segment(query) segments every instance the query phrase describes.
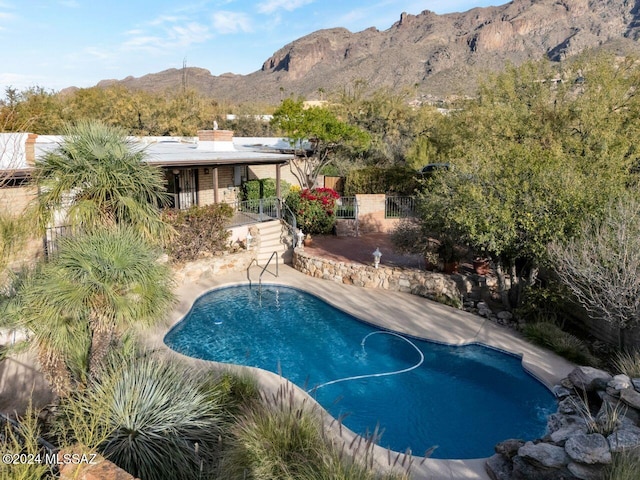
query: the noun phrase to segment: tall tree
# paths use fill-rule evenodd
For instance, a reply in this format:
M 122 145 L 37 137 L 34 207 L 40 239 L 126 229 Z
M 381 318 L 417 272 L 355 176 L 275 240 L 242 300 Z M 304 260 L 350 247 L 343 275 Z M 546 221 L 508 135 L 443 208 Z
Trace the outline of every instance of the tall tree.
M 290 163 L 293 174 L 304 188 L 313 188 L 317 178 L 323 168 L 331 162 L 336 151 L 342 148 L 350 148 L 356 150 L 366 149 L 370 138 L 367 133 L 360 129 L 342 121 L 327 109 L 316 107 L 305 109 L 303 100 L 285 99 L 273 115 L 272 124 L 283 132 L 295 152 L 299 157 L 298 161 Z
M 56 216 L 62 215 L 69 224 L 87 232 L 106 226 L 128 225 L 149 240 L 165 240 L 171 233 L 171 228 L 160 219 L 160 208 L 168 203 L 164 178 L 159 168 L 144 164 L 145 152 L 128 139 L 123 130 L 93 121 L 83 121 L 74 126 L 68 126 L 62 141 L 56 149 L 37 162 L 35 175 L 40 189 L 35 208 L 41 230 L 54 223 Z

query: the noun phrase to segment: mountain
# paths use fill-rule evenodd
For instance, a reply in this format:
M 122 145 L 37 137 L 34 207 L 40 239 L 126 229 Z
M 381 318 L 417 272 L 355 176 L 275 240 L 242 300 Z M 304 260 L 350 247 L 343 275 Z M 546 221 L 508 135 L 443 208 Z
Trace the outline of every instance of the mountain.
M 318 97 L 322 91 L 331 92 L 363 79 L 370 88 L 388 87 L 395 89 L 415 86 L 420 94 L 441 98 L 449 95 L 473 93 L 479 74 L 500 69 L 507 63 L 518 64 L 530 59 L 548 58 L 553 61 L 561 62 L 589 48 L 604 48 L 623 53 L 640 53 L 640 0 L 515 0 L 501 6 L 477 8 L 465 12 L 439 15 L 427 10 L 417 15 L 402 13 L 399 20 L 386 30 L 380 31 L 373 27 L 356 33 L 343 28 L 320 30 L 289 43 L 266 60 L 259 71 L 246 75 L 224 74 L 216 77 L 203 68 L 171 69 L 137 78 L 101 81 L 98 85 L 105 86 L 117 83 L 131 88 L 158 91 L 181 87 L 185 81 L 189 86 L 215 98 L 241 102 L 247 101 L 276 103 L 285 95 L 302 95 L 310 99 Z

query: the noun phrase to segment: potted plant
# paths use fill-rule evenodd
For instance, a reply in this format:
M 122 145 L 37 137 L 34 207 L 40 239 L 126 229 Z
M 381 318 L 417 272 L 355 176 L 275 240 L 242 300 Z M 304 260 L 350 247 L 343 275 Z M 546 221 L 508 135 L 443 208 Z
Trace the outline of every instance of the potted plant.
M 461 253 L 459 248 L 450 237 L 446 237 L 441 240 L 437 252 L 443 263 L 443 269 L 444 273 L 449 274 L 456 273 L 458 270 Z

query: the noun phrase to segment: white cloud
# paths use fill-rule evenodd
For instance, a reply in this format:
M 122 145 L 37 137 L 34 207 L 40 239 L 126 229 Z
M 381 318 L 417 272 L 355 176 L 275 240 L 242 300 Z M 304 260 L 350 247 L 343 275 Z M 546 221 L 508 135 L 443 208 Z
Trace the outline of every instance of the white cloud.
M 192 22 L 182 26 L 178 25 L 173 26 L 168 32 L 169 34 L 170 43 L 180 46 L 187 46 L 192 44 L 201 43 L 212 37 L 207 26 L 194 22 Z
M 257 9 L 259 13 L 269 14 L 274 12 L 280 9 L 291 11 L 295 10 L 303 6 L 314 2 L 314 0 L 268 0 L 258 4 Z
M 229 34 L 241 32 L 249 33 L 253 30 L 249 16 L 245 13 L 226 11 L 217 11 L 213 16 L 213 26 L 217 33 L 224 34 Z

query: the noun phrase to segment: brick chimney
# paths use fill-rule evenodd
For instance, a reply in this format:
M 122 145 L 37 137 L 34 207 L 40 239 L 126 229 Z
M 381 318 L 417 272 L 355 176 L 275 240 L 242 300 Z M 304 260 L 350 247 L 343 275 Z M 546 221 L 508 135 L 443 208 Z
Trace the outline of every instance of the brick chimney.
M 27 138 L 25 142 L 25 157 L 26 163 L 28 167 L 34 167 L 36 158 L 35 157 L 35 146 L 38 135 L 32 133 L 28 133 Z
M 233 144 L 233 131 L 229 130 L 197 130 L 198 140 L 197 150 L 202 150 L 220 152 L 227 151 L 235 151 L 235 148 Z

